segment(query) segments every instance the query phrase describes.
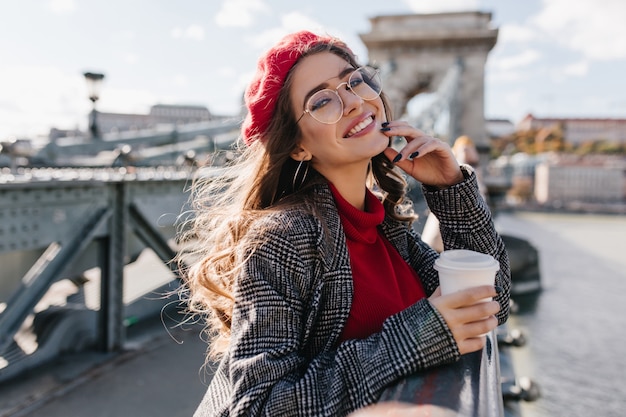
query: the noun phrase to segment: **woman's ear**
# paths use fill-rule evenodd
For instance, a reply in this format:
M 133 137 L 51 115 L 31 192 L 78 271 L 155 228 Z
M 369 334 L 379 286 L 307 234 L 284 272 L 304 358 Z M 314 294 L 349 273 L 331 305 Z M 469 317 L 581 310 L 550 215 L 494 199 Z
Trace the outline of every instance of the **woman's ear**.
M 312 156 L 309 151 L 303 148 L 299 145 L 298 144 L 290 154 L 291 158 L 297 161 L 302 161 L 311 160 Z

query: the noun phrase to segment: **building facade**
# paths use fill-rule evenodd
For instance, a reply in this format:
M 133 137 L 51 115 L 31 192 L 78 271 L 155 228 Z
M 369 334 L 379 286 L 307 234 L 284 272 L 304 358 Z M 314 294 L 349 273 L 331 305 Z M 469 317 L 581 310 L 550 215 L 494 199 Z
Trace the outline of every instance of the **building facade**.
M 559 126 L 563 129 L 563 133 L 566 141 L 572 144 L 578 145 L 585 142 L 602 140 L 620 144 L 626 144 L 626 119 L 610 118 L 538 118 L 531 114 L 527 114 L 516 126 L 516 130 L 531 130 Z
M 152 106 L 148 114 L 130 114 L 98 112 L 97 117 L 97 121 L 99 129 L 102 134 L 144 129 L 156 128 L 160 125 L 178 125 L 203 122 L 214 120 L 214 116 L 210 112 L 207 107 L 203 106 L 185 105 L 170 105 L 159 104 Z
M 507 201 L 514 205 L 532 203 L 548 206 L 561 207 L 575 203 L 620 204 L 625 208 L 626 200 L 626 156 L 616 155 L 592 155 L 580 156 L 572 154 L 547 153 L 536 155 L 519 153 L 511 156 L 502 156 L 490 162 L 488 166 L 487 175 L 489 182 L 496 180 L 509 186 L 507 193 Z
M 625 181 L 624 168 L 619 166 L 573 165 L 542 163 L 537 166 L 535 171 L 534 194 L 536 201 L 541 204 L 567 203 L 572 201 L 589 202 L 620 202 L 625 200 Z

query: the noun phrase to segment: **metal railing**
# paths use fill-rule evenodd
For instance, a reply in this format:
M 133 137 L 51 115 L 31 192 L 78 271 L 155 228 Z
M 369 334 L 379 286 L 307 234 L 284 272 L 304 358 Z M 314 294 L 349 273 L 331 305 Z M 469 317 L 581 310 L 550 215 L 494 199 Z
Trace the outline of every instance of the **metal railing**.
M 117 351 L 123 346 L 125 323 L 138 317 L 160 311 L 165 300 L 154 300 L 139 307 L 124 302 L 125 280 L 144 281 L 131 283 L 145 294 L 155 291 L 155 276 L 125 277 L 124 268 L 149 247 L 164 265 L 172 266 L 175 250 L 169 241 L 175 237 L 177 220 L 188 198 L 185 190 L 189 175 L 188 171 L 172 168 L 110 169 L 96 170 L 65 169 L 61 170 L 27 169 L 0 183 L 0 364 L 0 381 L 31 368 L 65 350 L 78 346 L 96 346 L 105 351 Z M 84 274 L 94 270 L 98 271 L 95 288 L 97 300 L 88 306 L 84 299 L 70 293 L 59 302 L 48 303 L 54 285 L 67 279 L 78 287 L 88 280 Z M 31 321 L 34 341 L 29 348 L 20 343 L 19 334 Z M 51 338 L 49 327 L 54 325 L 66 330 L 67 337 Z M 175 282 L 177 278 L 174 270 L 168 279 Z M 63 320 L 74 324 L 62 325 Z
M 458 362 L 437 367 L 425 372 L 415 374 L 393 386 L 389 387 L 382 395 L 380 402 L 397 402 L 413 404 L 414 415 L 421 415 L 435 417 L 500 417 L 504 415 L 503 401 L 500 377 L 498 346 L 494 332 L 487 334 L 487 340 L 485 348 L 479 351 L 463 355 Z

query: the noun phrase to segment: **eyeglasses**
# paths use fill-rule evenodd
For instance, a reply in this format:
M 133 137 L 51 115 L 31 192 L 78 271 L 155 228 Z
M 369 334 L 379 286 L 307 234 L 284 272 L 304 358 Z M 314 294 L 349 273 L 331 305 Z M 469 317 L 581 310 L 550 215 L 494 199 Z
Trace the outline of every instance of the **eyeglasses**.
M 327 89 L 321 90 L 313 94 L 307 101 L 303 113 L 297 121 L 296 124 L 303 118 L 306 113 L 310 114 L 315 120 L 325 124 L 333 124 L 339 121 L 343 115 L 344 109 L 344 104 L 337 90 L 344 85 L 346 90 L 350 91 L 360 98 L 366 101 L 370 101 L 375 99 L 380 96 L 382 88 L 382 84 L 379 70 L 368 66 L 364 66 L 356 69 L 349 77 L 348 81 L 340 83 L 335 89 Z

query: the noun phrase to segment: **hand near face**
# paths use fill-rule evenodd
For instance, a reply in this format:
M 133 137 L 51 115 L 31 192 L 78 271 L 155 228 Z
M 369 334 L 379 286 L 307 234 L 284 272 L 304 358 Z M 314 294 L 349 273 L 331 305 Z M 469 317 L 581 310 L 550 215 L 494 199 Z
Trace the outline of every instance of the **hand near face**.
M 442 188 L 448 187 L 463 181 L 464 177 L 449 145 L 441 140 L 434 138 L 411 126 L 407 122 L 398 120 L 390 122 L 384 132 L 388 136 L 402 136 L 407 140 L 407 144 L 398 152 L 392 148 L 388 148 L 384 151 L 385 155 L 408 174 L 418 181 L 426 185 Z

